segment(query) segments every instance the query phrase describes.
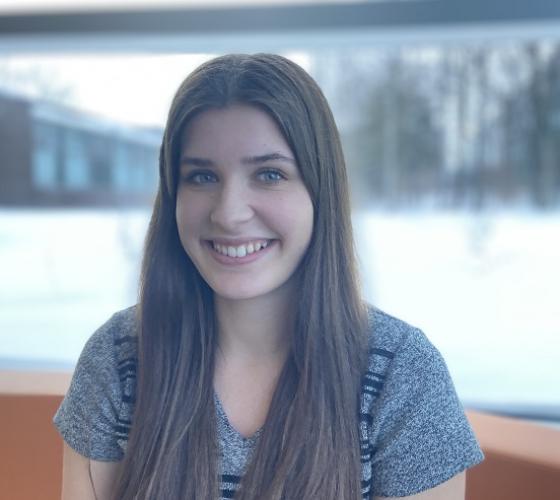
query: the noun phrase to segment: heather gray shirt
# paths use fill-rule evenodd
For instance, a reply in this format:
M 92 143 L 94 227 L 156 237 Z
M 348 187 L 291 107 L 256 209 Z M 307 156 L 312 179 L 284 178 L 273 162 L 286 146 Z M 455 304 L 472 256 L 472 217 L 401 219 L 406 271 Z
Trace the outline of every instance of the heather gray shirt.
M 363 378 L 361 398 L 360 424 L 363 499 L 379 496 L 407 496 L 435 487 L 465 469 L 482 461 L 484 457 L 465 415 L 442 356 L 421 331 L 374 308 L 369 309 L 369 366 Z M 133 307 L 117 313 L 95 332 L 87 342 L 78 361 L 69 390 L 53 419 L 55 425 L 66 442 L 79 453 L 94 460 L 119 461 L 124 456 L 134 408 L 136 379 L 136 331 Z M 214 395 L 215 401 L 220 455 L 221 499 L 233 498 L 261 432 L 244 439 L 229 423 L 219 399 Z

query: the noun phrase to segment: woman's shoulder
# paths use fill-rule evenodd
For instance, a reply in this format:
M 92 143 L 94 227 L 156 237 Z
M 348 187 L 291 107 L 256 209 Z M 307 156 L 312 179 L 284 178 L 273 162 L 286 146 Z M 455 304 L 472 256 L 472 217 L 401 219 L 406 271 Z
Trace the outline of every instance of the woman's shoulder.
M 438 351 L 422 330 L 372 305 L 368 305 L 368 344 L 370 356 L 384 356 L 392 360 L 396 355 L 403 356 L 411 356 L 430 357 L 434 355 L 439 355 Z
M 368 306 L 368 365 L 366 375 L 366 380 L 373 379 L 376 390 L 371 395 L 376 396 L 383 394 L 383 398 L 390 397 L 397 399 L 407 398 L 418 389 L 423 390 L 429 385 L 433 393 L 436 387 L 440 388 L 442 392 L 449 394 L 453 393 L 453 384 L 445 360 L 438 349 L 420 329 L 373 306 Z M 411 383 L 418 385 L 412 392 L 409 391 Z M 438 383 L 434 384 L 435 379 Z
M 116 357 L 117 361 L 127 358 L 135 357 L 136 353 L 138 333 L 138 306 L 134 305 L 116 312 L 91 335 L 84 349 L 87 352 L 95 353 L 110 352 Z
M 129 338 L 135 339 L 137 337 L 139 316 L 138 315 L 139 310 L 138 305 L 134 305 L 118 311 L 117 311 L 98 329 L 101 330 L 118 342 L 122 342 Z
M 387 497 L 401 497 L 414 494 L 437 486 L 463 470 L 481 461 L 483 456 L 463 409 L 444 359 L 438 350 L 421 330 L 376 308 L 370 307 L 368 311 L 369 327 L 369 366 L 364 378 L 362 408 L 367 424 L 367 435 L 372 467 L 372 491 L 374 496 Z
M 128 437 L 135 398 L 137 318 L 136 307 L 134 306 L 115 313 L 90 336 L 81 353 L 75 368 L 70 386 L 57 412 L 53 418 L 53 422 L 67 443 L 81 454 L 94 460 L 113 461 L 122 459 Z

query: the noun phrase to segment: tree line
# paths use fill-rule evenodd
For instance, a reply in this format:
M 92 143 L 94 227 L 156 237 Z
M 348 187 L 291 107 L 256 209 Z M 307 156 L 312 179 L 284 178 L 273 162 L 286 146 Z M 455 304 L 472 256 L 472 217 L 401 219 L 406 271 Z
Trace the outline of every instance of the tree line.
M 558 207 L 560 199 L 560 42 L 524 42 L 490 46 L 472 45 L 456 47 L 381 50 L 347 53 L 338 52 L 317 58 L 317 68 L 329 64 L 331 72 L 317 72 L 317 80 L 325 87 L 339 123 L 355 197 L 358 204 L 378 204 L 398 206 L 427 202 L 440 206 L 480 209 L 493 204 L 521 204 L 543 209 Z

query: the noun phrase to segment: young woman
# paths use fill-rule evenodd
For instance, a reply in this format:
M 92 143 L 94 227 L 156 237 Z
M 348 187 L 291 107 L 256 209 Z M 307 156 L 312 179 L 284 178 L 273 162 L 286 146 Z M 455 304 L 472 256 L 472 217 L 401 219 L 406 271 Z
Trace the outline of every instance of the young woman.
M 145 247 L 139 305 L 116 314 L 88 340 L 77 365 L 71 385 L 54 421 L 64 439 L 63 499 L 131 499 L 354 500 L 390 497 L 457 500 L 464 498 L 464 470 L 484 458 L 466 419 L 443 359 L 421 331 L 364 303 L 357 280 L 345 166 L 338 134 L 330 109 L 315 81 L 296 64 L 275 54 L 221 56 L 202 65 L 182 83 L 172 103 L 160 153 L 160 183 Z

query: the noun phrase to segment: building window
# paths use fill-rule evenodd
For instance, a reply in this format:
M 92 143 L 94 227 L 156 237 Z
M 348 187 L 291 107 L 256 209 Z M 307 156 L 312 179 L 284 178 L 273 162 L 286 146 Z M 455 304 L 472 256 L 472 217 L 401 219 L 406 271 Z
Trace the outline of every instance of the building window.
M 35 188 L 42 190 L 54 190 L 58 189 L 62 175 L 61 166 L 61 132 L 60 128 L 48 123 L 36 122 L 33 127 L 32 183 Z
M 115 190 L 120 193 L 126 193 L 129 189 L 129 174 L 132 144 L 121 140 L 115 144 L 113 161 L 114 159 L 113 172 L 112 170 L 113 183 Z
M 83 133 L 79 131 L 66 128 L 64 136 L 64 187 L 68 190 L 84 190 L 88 188 L 91 182 L 91 178 L 87 152 L 85 146 L 85 137 Z
M 94 189 L 103 189 L 112 188 L 112 178 L 111 174 L 113 154 L 114 148 L 112 142 L 106 137 L 92 134 L 86 137 L 85 144 L 89 163 L 90 171 L 91 187 Z

